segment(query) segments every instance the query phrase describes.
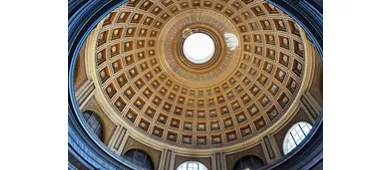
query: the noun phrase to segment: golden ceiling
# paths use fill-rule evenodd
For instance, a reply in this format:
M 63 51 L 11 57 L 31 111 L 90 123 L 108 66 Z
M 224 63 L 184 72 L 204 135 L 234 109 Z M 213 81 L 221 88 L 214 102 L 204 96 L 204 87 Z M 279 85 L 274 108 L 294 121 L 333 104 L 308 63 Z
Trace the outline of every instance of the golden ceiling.
M 93 56 L 93 70 L 104 100 L 114 112 L 112 116 L 118 116 L 124 127 L 131 127 L 149 140 L 187 148 L 207 148 L 237 144 L 264 132 L 280 121 L 294 103 L 303 80 L 305 67 L 305 35 L 289 16 L 264 1 L 246 0 L 169 0 L 154 1 L 147 0 L 131 0 L 112 12 L 97 27 L 96 46 Z M 203 64 L 196 64 L 186 60 L 183 55 L 182 44 L 187 36 L 199 32 L 211 36 L 216 45 L 215 53 L 210 61 Z M 227 48 L 227 34 L 236 36 L 239 44 L 236 48 Z

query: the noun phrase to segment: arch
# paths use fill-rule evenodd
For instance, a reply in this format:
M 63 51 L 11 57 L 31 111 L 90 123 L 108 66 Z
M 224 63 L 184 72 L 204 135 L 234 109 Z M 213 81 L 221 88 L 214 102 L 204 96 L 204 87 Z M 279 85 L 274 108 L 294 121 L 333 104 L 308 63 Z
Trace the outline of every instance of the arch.
M 208 168 L 203 164 L 199 162 L 195 161 L 188 161 L 181 163 L 176 170 L 208 170 Z
M 241 158 L 235 163 L 234 170 L 254 170 L 262 167 L 266 165 L 265 164 L 264 161 L 257 156 L 252 155 L 248 155 Z
M 285 155 L 298 146 L 308 135 L 312 127 L 312 126 L 307 122 L 302 121 L 295 124 L 289 129 L 284 138 L 283 145 L 283 151 Z
M 87 124 L 89 128 L 93 133 L 94 134 L 102 141 L 103 141 L 103 124 L 101 119 L 95 112 L 88 110 L 82 113 L 83 117 Z
M 127 151 L 126 151 L 124 155 L 123 156 L 124 159 L 146 170 L 153 170 L 153 162 L 151 158 L 145 151 L 138 149 L 131 149 Z

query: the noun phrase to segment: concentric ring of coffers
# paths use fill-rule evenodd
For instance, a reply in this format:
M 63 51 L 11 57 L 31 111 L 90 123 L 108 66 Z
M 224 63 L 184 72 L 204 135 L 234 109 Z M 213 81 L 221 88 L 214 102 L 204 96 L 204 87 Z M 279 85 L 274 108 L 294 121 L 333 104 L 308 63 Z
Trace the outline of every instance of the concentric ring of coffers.
M 305 61 L 303 42 L 299 28 L 289 16 L 265 2 L 258 3 L 254 1 L 238 1 L 230 2 L 206 0 L 199 4 L 189 3 L 190 1 L 160 1 L 134 0 L 121 6 L 106 17 L 99 32 L 96 44 L 95 63 L 96 75 L 104 96 L 118 115 L 127 122 L 127 126 L 135 126 L 138 130 L 154 140 L 167 143 L 174 143 L 184 147 L 206 148 L 224 145 L 232 145 L 248 139 L 255 135 L 264 132 L 283 117 L 295 98 L 302 83 Z M 191 83 L 185 83 L 186 78 L 178 74 L 186 74 L 185 70 L 178 66 L 170 71 L 163 66 L 167 64 L 165 58 L 174 57 L 160 55 L 159 46 L 167 37 L 162 37 L 161 32 L 168 22 L 172 21 L 183 13 L 194 8 L 205 11 L 209 11 L 225 18 L 234 28 L 226 28 L 232 31 L 239 41 L 235 49 L 225 48 L 235 62 L 233 67 L 226 67 L 226 70 L 219 70 L 220 74 L 230 71 L 224 78 L 218 79 L 219 74 L 188 76 L 189 77 L 200 77 L 200 79 L 188 79 Z M 224 39 L 223 45 L 227 47 L 232 43 L 228 34 Z M 198 81 L 213 86 L 197 86 L 192 83 Z M 186 26 L 185 20 L 175 24 Z M 211 25 L 214 19 L 210 19 L 210 23 L 203 23 Z M 220 22 L 222 18 L 214 18 Z M 219 33 L 225 36 L 225 31 Z

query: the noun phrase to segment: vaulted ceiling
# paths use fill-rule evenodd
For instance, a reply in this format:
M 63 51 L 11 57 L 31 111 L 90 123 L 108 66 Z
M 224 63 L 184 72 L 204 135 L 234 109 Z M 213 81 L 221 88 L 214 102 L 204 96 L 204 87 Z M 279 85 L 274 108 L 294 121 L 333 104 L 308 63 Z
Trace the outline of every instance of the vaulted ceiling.
M 264 1 L 246 0 L 169 0 L 156 1 L 143 0 L 131 0 L 112 12 L 98 26 L 93 62 L 93 71 L 102 96 L 114 112 L 110 114 L 119 118 L 125 127 L 131 127 L 149 140 L 186 148 L 206 148 L 236 145 L 266 131 L 279 123 L 281 118 L 287 114 L 294 103 L 304 78 L 306 49 L 304 43 L 305 35 L 297 24 L 286 14 Z M 216 45 L 215 52 L 211 60 L 203 64 L 196 64 L 186 60 L 183 54 L 183 42 L 188 35 L 199 32 L 209 35 Z M 229 34 L 238 39 L 238 47 L 228 48 Z

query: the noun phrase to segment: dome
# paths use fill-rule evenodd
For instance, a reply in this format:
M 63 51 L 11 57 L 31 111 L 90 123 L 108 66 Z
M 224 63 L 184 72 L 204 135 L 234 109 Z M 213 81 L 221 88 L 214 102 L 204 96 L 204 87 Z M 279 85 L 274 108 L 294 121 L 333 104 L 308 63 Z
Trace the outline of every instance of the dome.
M 107 147 L 121 157 L 128 149 L 145 149 L 145 155 L 150 156 L 154 167 L 161 166 L 157 155 L 167 149 L 184 159 L 174 163 L 178 166 L 188 158 L 199 158 L 218 153 L 225 153 L 225 160 L 234 159 L 228 155 L 248 152 L 248 155 L 254 155 L 247 149 L 256 148 L 261 151 L 254 153 L 266 164 L 283 157 L 283 139 L 290 126 L 299 121 L 314 123 L 322 118 L 322 60 L 316 46 L 301 26 L 291 17 L 280 9 L 264 1 L 244 0 L 240 1 L 182 0 L 178 1 L 168 0 L 161 1 L 141 0 L 130 0 L 110 11 L 94 28 L 88 36 L 80 51 L 75 70 L 74 89 L 77 102 L 81 111 L 93 112 L 101 119 L 103 130 L 100 140 Z M 211 164 L 201 160 L 186 160 L 200 162 L 210 169 Z M 233 168 L 233 163 L 226 165 Z
M 151 1 L 140 1 L 138 5 L 129 3 L 123 5 L 109 15 L 96 30 L 98 35 L 94 52 L 96 56 L 93 68 L 100 91 L 99 95 L 115 114 L 123 122 L 123 126 L 136 130 L 147 138 L 170 145 L 174 143 L 183 148 L 206 148 L 236 144 L 264 132 L 278 122 L 286 113 L 295 99 L 303 80 L 305 68 L 304 45 L 298 26 L 292 19 L 272 8 L 266 3 L 232 4 L 234 10 L 247 9 L 240 15 L 229 17 L 235 12 L 230 10 L 224 12 L 207 8 L 208 3 L 194 8 L 177 8 L 173 14 L 162 9 L 172 7 L 167 3 L 156 4 Z M 212 55 L 207 53 L 207 49 L 196 49 L 206 51 L 206 57 L 210 59 L 203 63 L 193 62 L 191 58 L 186 57 L 186 49 L 191 49 L 186 42 L 193 40 L 194 36 L 200 36 L 206 44 L 214 45 Z M 226 47 L 230 38 L 225 38 L 225 34 L 231 34 L 239 41 L 234 50 Z M 273 15 L 264 13 L 263 9 L 273 12 Z M 216 4 L 215 8 L 223 6 Z

